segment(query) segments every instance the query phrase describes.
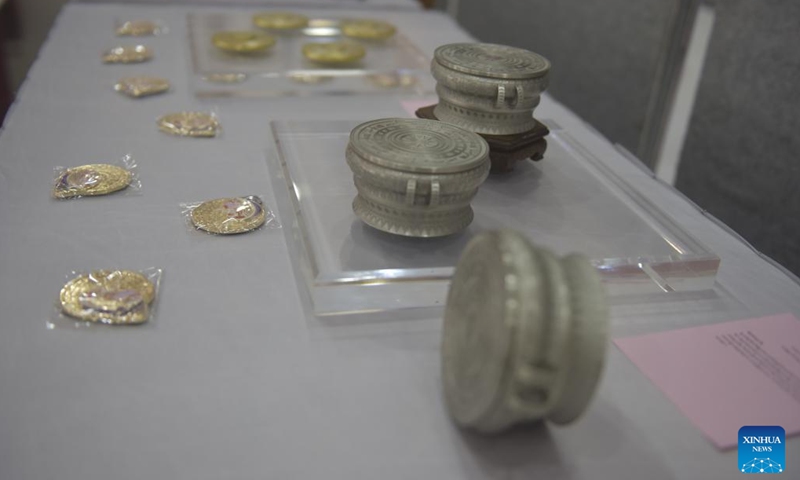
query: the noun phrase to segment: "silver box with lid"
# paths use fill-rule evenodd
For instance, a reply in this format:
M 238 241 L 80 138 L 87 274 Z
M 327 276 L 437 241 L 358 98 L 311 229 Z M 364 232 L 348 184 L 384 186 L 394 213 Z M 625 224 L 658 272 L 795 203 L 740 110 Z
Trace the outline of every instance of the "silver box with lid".
M 351 131 L 345 158 L 353 173 L 358 194 L 353 203 L 353 210 L 365 223 L 380 230 L 399 235 L 415 237 L 437 237 L 460 232 L 472 222 L 473 214 L 469 203 L 488 175 L 490 167 L 488 143 L 478 135 L 455 126 L 432 120 L 389 118 L 375 120 L 361 124 Z
M 431 71 L 437 82 L 436 90 L 439 98 L 434 114 L 438 120 L 456 125 L 480 134 L 503 135 L 518 134 L 532 129 L 536 125 L 532 112 L 539 103 L 541 94 L 548 86 L 550 63 L 544 57 L 524 49 L 500 45 L 476 43 L 460 43 L 441 46 L 435 50 Z

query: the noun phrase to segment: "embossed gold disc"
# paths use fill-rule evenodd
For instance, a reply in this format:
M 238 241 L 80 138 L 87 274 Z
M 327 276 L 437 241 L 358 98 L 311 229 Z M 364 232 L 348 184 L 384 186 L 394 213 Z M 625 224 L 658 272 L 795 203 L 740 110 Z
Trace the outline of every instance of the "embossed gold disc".
M 138 77 L 128 77 L 120 79 L 115 85 L 115 90 L 118 92 L 134 98 L 142 97 L 166 92 L 170 86 L 169 81 L 165 79 L 157 77 L 140 76 Z
M 328 64 L 345 64 L 355 62 L 365 57 L 366 51 L 364 47 L 355 43 L 345 42 L 339 42 L 321 43 L 316 42 L 303 45 L 302 50 L 303 55 L 309 60 L 314 62 Z
M 161 131 L 174 135 L 196 137 L 214 137 L 219 129 L 219 123 L 215 116 L 211 114 L 202 112 L 180 112 L 165 115 L 158 119 L 158 126 Z
M 223 198 L 207 201 L 194 208 L 190 215 L 191 221 L 197 228 L 211 233 L 222 234 L 233 234 L 244 233 L 259 228 L 265 221 L 265 211 L 261 200 L 255 196 Z
M 130 184 L 133 175 L 127 170 L 117 166 L 105 164 L 90 164 L 67 169 L 58 178 L 53 189 L 53 197 L 58 198 L 67 198 L 79 196 L 90 196 L 103 195 L 124 189 Z
M 136 45 L 134 46 L 121 46 L 115 47 L 104 52 L 102 59 L 104 63 L 139 63 L 151 60 L 153 53 L 151 49 L 143 45 Z
M 384 40 L 393 36 L 396 32 L 396 28 L 390 23 L 378 20 L 363 19 L 361 20 L 351 20 L 343 22 L 341 29 L 343 34 L 348 37 L 361 39 L 374 40 Z
M 276 37 L 261 32 L 245 31 L 222 31 L 214 34 L 212 38 L 212 43 L 218 48 L 227 52 L 242 53 L 257 53 L 266 51 L 276 43 Z
M 147 20 L 138 20 L 134 21 L 127 21 L 125 22 L 117 28 L 116 33 L 119 36 L 150 36 L 158 34 L 160 30 L 159 25 L 155 22 Z
M 149 306 L 155 298 L 155 285 L 143 275 L 137 272 L 122 270 L 117 271 L 99 270 L 71 279 L 60 291 L 60 302 L 62 310 L 67 315 L 83 320 L 113 324 L 139 324 L 147 321 L 150 313 Z
M 292 30 L 306 27 L 309 23 L 309 20 L 306 16 L 290 12 L 266 12 L 257 14 L 253 16 L 253 23 L 260 28 L 280 30 Z

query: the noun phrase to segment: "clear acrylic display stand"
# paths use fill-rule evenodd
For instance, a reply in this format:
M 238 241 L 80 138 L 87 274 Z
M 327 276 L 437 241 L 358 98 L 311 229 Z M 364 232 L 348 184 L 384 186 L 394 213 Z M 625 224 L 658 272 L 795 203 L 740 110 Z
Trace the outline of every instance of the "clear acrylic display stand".
M 279 194 L 289 196 L 281 216 L 287 222 L 295 265 L 308 289 L 315 315 L 347 314 L 444 305 L 450 278 L 464 245 L 479 231 L 506 228 L 520 231 L 533 242 L 561 254 L 580 252 L 588 255 L 612 295 L 705 290 L 713 287 L 720 259 L 584 149 L 563 130 L 554 129 L 547 138 L 549 146 L 543 161 L 519 163 L 510 174 L 490 175 L 471 204 L 476 217 L 466 231 L 443 238 L 409 238 L 385 233 L 369 227 L 357 218 L 350 207 L 356 192 L 344 154 L 350 132 L 360 121 L 289 121 L 271 123 L 278 150 L 269 166 Z
M 352 94 L 396 92 L 404 95 L 429 94 L 435 92 L 435 82 L 429 72 L 430 60 L 400 31 L 386 41 L 364 41 L 348 39 L 348 41 L 361 43 L 366 49 L 366 57 L 357 63 L 340 67 L 330 67 L 313 63 L 303 57 L 302 48 L 305 43 L 342 40 L 341 21 L 347 19 L 337 17 L 333 14 L 325 18 L 312 18 L 308 27 L 296 32 L 282 33 L 269 32 L 277 37 L 277 43 L 264 54 L 238 54 L 221 51 L 213 45 L 211 40 L 215 32 L 230 30 L 259 30 L 253 24 L 251 12 L 188 14 L 189 39 L 191 51 L 192 87 L 197 97 L 217 97 L 300 96 L 326 94 Z

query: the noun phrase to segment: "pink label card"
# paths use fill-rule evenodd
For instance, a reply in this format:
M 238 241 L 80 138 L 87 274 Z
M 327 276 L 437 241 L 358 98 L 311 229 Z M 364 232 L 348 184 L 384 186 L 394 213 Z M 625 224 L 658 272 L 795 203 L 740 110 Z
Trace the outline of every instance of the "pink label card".
M 730 322 L 619 339 L 614 342 L 652 382 L 720 449 L 736 447 L 739 427 L 750 425 L 778 425 L 784 428 L 787 436 L 800 432 L 800 321 L 790 313 L 774 316 Z

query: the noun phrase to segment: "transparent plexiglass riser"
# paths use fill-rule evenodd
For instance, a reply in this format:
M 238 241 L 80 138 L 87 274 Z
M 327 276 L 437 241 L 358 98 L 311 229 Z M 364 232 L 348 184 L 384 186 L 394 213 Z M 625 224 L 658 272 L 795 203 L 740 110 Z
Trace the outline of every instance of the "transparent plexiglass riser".
M 464 245 L 478 232 L 500 228 L 519 230 L 533 242 L 561 254 L 580 252 L 586 254 L 600 273 L 610 295 L 630 295 L 703 290 L 712 288 L 719 264 L 718 258 L 583 148 L 563 130 L 553 129 L 548 137 L 548 148 L 543 161 L 518 163 L 512 173 L 489 176 L 472 203 L 476 218 L 466 231 L 443 238 L 409 238 L 381 232 L 362 223 L 351 210 L 356 191 L 344 155 L 350 130 L 362 122 L 342 121 L 299 121 L 295 122 L 273 122 L 272 127 L 278 150 L 269 166 L 279 195 L 287 196 L 281 218 L 294 222 L 290 231 L 294 263 L 308 290 L 316 315 L 347 314 L 444 305 L 451 276 Z
M 363 44 L 367 53 L 362 61 L 342 67 L 333 67 L 316 64 L 305 59 L 302 54 L 303 44 L 310 42 L 327 42 L 344 40 L 340 29 L 341 21 L 347 19 L 333 14 L 324 18 L 312 18 L 308 28 L 292 33 L 271 33 L 277 37 L 277 42 L 267 53 L 250 55 L 224 52 L 215 47 L 211 41 L 214 33 L 227 30 L 259 30 L 252 25 L 252 12 L 229 13 L 195 13 L 188 16 L 192 76 L 191 81 L 195 95 L 199 97 L 225 97 L 292 96 L 379 93 L 393 92 L 405 95 L 430 94 L 435 91 L 435 82 L 429 72 L 430 60 L 399 30 L 392 38 L 382 41 L 346 40 Z

